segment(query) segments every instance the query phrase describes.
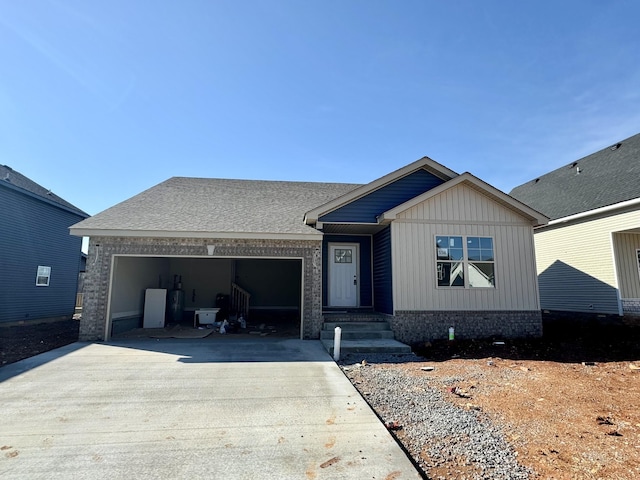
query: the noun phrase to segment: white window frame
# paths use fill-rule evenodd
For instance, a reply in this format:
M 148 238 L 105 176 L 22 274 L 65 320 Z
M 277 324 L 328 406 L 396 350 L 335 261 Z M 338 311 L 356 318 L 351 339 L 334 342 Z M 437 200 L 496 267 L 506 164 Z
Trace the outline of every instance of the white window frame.
M 494 237 L 486 235 L 477 235 L 447 234 L 443 233 L 434 235 L 434 239 L 435 275 L 435 285 L 437 289 L 456 290 L 479 289 L 496 289 L 496 284 L 495 274 L 496 270 L 496 243 Z M 462 238 L 462 246 L 463 254 L 461 260 L 448 260 L 438 259 L 437 237 L 458 237 Z M 439 285 L 438 280 L 439 273 L 438 264 L 442 262 L 452 264 L 457 262 L 461 262 L 463 266 L 463 277 L 464 285 L 459 286 Z M 493 257 L 493 261 L 483 261 L 469 260 L 468 251 L 468 238 L 490 238 L 492 242 Z M 489 286 L 472 286 L 469 282 L 469 265 L 474 263 L 479 264 L 493 264 L 494 276 L 493 281 L 493 285 Z M 640 258 L 638 259 L 639 265 L 639 273 L 640 271 Z M 640 249 L 638 253 L 640 256 Z
M 38 266 L 37 271 L 35 282 L 36 286 L 48 287 L 50 282 L 51 270 L 51 266 Z M 43 279 L 47 281 L 44 283 Z

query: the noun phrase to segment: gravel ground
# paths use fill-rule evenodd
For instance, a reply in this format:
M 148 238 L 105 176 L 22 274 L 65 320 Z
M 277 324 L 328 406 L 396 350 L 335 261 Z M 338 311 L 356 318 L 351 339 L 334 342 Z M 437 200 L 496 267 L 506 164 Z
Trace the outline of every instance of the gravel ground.
M 402 427 L 393 432 L 412 457 L 417 465 L 433 479 L 527 479 L 534 476 L 529 470 L 518 463 L 517 454 L 509 445 L 500 429 L 491 423 L 488 416 L 468 405 L 466 410 L 445 400 L 440 390 L 429 386 L 429 377 L 410 376 L 395 368 L 374 368 L 372 364 L 394 364 L 420 361 L 414 356 L 366 355 L 366 362 L 358 361 L 362 357 L 348 356 L 341 361 L 341 367 L 363 396 L 386 424 L 392 421 L 390 430 L 396 425 Z M 461 379 L 449 378 L 444 381 L 453 385 Z

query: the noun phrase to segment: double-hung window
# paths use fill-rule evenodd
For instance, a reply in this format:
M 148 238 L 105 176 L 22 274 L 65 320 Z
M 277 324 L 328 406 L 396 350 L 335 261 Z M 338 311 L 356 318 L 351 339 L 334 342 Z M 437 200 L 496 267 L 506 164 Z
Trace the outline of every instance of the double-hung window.
M 466 236 L 450 236 L 438 235 L 435 242 L 436 251 L 437 287 L 444 287 L 471 288 L 478 287 L 495 288 L 495 266 L 494 243 L 492 237 Z
M 51 267 L 47 266 L 38 266 L 37 271 L 36 282 L 36 286 L 49 286 L 50 277 L 51 273 Z

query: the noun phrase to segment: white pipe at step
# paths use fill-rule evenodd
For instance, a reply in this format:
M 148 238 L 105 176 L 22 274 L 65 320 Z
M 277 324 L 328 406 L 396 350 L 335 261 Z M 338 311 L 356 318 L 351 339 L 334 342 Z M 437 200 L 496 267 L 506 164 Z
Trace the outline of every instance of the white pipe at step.
M 341 334 L 341 327 L 337 326 L 336 328 L 335 326 L 334 337 L 334 353 L 333 357 L 335 362 L 339 361 L 340 357 Z

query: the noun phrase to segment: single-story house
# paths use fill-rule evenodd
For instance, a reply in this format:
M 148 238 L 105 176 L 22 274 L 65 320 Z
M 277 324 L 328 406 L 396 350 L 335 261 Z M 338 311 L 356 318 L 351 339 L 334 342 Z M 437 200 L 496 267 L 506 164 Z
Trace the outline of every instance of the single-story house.
M 640 133 L 559 168 L 513 189 L 511 195 L 551 218 L 548 224 L 537 226 L 534 232 L 541 303 L 542 309 L 557 312 L 578 312 L 604 316 L 640 315 Z
M 74 312 L 81 253 L 81 239 L 69 236 L 69 227 L 88 217 L 87 214 L 50 191 L 8 166 L 0 165 L 0 285 L 0 325 L 18 322 L 31 322 L 71 318 Z
M 230 295 L 235 287 L 251 294 L 250 314 L 270 309 L 295 312 L 299 338 L 319 338 L 326 312 L 373 312 L 386 317 L 397 339 L 406 343 L 445 337 L 450 326 L 455 326 L 457 338 L 501 335 L 507 337 L 540 335 L 542 329 L 533 242 L 533 228 L 546 223 L 547 217 L 468 173 L 459 174 L 426 157 L 364 185 L 308 182 L 264 181 L 174 177 L 71 227 L 71 234 L 90 237 L 80 336 L 86 340 L 109 338 L 114 331 L 140 325 L 146 288 L 170 288 L 178 278 L 185 293 L 185 311 L 214 306 L 219 294 Z

